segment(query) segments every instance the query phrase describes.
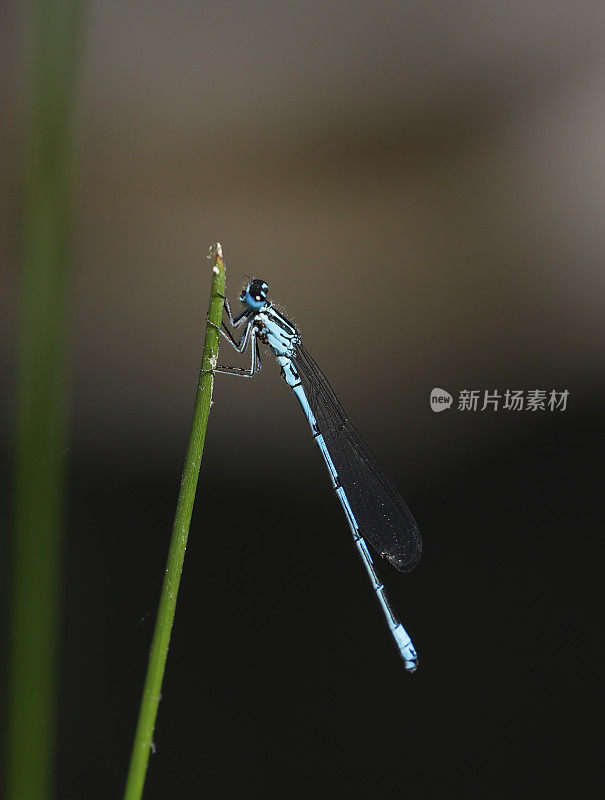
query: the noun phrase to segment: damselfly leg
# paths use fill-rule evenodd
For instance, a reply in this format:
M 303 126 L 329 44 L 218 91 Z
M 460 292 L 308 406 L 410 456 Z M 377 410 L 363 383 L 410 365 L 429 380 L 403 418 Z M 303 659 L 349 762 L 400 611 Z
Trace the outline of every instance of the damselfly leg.
M 209 324 L 217 329 L 229 344 L 239 353 L 244 353 L 249 343 L 251 346 L 251 364 L 250 369 L 228 365 L 217 365 L 214 371 L 217 372 L 234 375 L 241 377 L 252 377 L 262 369 L 259 348 L 257 339 L 253 332 L 253 325 L 250 321 L 240 338 L 237 342 L 223 321 L 223 327 L 216 326 L 212 321 L 208 320 Z M 230 320 L 233 320 L 230 310 L 227 308 Z M 227 307 L 227 301 L 225 303 Z

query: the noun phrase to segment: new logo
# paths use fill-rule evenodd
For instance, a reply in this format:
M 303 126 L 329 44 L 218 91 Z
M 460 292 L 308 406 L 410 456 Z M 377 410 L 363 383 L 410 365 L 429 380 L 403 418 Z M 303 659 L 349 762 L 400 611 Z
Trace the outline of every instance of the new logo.
M 443 389 L 439 388 L 433 388 L 430 394 L 430 407 L 435 412 L 440 412 L 448 408 L 452 405 L 453 399 L 449 393 Z

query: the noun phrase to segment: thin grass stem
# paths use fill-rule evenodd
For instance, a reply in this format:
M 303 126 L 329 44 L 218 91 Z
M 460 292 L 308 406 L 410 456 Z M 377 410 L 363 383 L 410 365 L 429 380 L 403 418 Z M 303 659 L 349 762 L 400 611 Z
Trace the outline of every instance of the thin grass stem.
M 184 465 L 168 556 L 138 720 L 124 796 L 124 800 L 141 800 L 150 752 L 153 747 L 153 736 L 177 599 L 204 444 L 211 403 L 215 368 L 217 361 L 219 341 L 219 333 L 216 326 L 221 325 L 225 284 L 225 267 L 220 243 L 213 248 L 215 253 L 208 320 L 189 443 Z

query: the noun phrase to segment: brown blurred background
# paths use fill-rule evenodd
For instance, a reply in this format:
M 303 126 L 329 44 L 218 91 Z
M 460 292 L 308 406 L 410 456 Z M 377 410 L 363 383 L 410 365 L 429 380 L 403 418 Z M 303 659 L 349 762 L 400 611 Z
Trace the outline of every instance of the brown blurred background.
M 59 796 L 118 796 L 125 772 L 194 395 L 209 284 L 208 245 L 221 240 L 227 261 L 228 293 L 236 297 L 246 274 L 264 278 L 335 387 L 349 413 L 409 499 L 426 539 L 425 559 L 410 578 L 381 571 L 421 654 L 421 672 L 407 682 L 369 594 L 300 411 L 265 354 L 265 372 L 252 382 L 218 376 L 195 515 L 147 796 L 229 796 L 235 792 L 321 785 L 334 791 L 361 786 L 449 795 L 477 790 L 490 797 L 525 774 L 536 790 L 566 747 L 576 685 L 593 676 L 591 548 L 597 543 L 597 438 L 602 403 L 605 228 L 605 77 L 603 4 L 594 2 L 165 3 L 89 2 L 80 93 L 70 450 L 71 496 L 67 551 Z M 0 165 L 2 283 L 0 313 L 4 416 L 10 420 L 19 183 L 22 15 L 16 4 L 5 4 L 0 49 L 3 160 Z M 448 389 L 569 389 L 565 413 L 431 413 L 428 396 L 434 385 Z M 199 514 L 214 492 L 225 510 L 210 536 Z M 100 723 L 83 737 L 91 710 Z M 5 425 L 4 452 L 10 452 L 11 424 Z

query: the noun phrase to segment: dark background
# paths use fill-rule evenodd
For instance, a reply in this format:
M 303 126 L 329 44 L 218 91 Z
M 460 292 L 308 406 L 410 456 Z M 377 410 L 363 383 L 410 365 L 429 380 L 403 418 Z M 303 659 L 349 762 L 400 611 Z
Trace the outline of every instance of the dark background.
M 600 576 L 602 415 L 605 161 L 603 15 L 600 3 L 223 3 L 89 3 L 80 104 L 72 358 L 71 437 L 67 451 L 70 490 L 65 572 L 58 785 L 60 798 L 119 797 L 124 783 L 192 410 L 209 286 L 208 244 L 221 240 L 227 261 L 229 295 L 236 296 L 245 274 L 262 276 L 333 383 L 346 408 L 408 501 L 424 534 L 424 559 L 409 577 L 378 564 L 392 600 L 420 653 L 418 674 L 405 675 L 350 541 L 350 534 L 297 404 L 280 380 L 269 354 L 255 382 L 218 376 L 145 797 L 360 791 L 386 795 L 493 797 L 594 782 L 598 753 L 590 732 L 600 663 L 595 653 Z M 11 267 L 16 251 L 22 16 L 9 4 L 1 40 L 3 143 L 9 156 L 0 167 L 3 260 Z M 569 389 L 566 412 L 430 412 L 429 393 L 435 385 L 448 389 Z M 5 464 L 10 457 L 15 285 L 7 269 L 0 292 Z

